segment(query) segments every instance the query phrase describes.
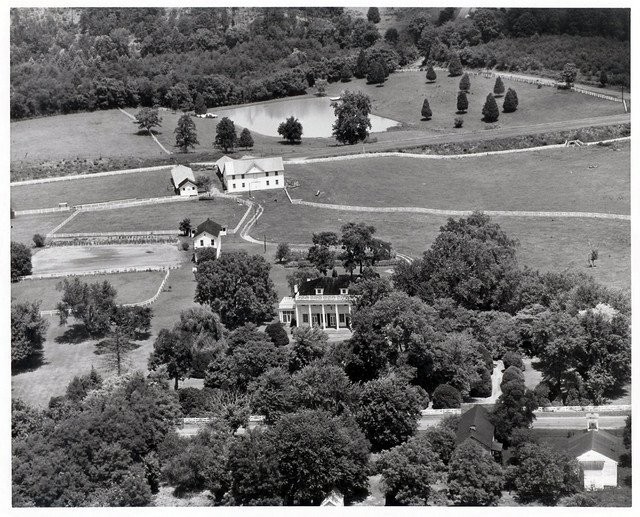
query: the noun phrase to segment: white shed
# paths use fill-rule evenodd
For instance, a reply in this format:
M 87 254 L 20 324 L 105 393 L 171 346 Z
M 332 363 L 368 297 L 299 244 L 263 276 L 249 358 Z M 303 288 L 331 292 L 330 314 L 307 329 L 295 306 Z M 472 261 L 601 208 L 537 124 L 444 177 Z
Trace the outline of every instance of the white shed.
M 184 196 L 198 196 L 198 191 L 195 178 L 191 168 L 181 165 L 176 165 L 171 169 L 172 181 L 177 195 Z
M 611 434 L 596 428 L 595 430 L 584 431 L 568 440 L 568 452 L 571 456 L 576 458 L 580 465 L 583 473 L 585 489 L 591 490 L 617 486 L 617 469 L 619 457 L 623 449 L 619 438 Z

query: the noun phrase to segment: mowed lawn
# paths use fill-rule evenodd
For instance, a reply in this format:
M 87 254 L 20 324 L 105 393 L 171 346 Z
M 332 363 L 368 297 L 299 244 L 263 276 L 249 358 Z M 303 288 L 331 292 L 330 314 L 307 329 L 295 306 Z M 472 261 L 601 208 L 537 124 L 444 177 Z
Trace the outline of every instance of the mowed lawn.
M 117 110 L 109 110 L 94 112 L 52 116 L 10 123 L 10 138 L 11 142 L 10 155 L 12 162 L 25 162 L 50 161 L 115 157 L 161 157 L 166 155 L 149 135 L 137 135 L 138 128 L 129 117 Z
M 33 245 L 33 235 L 38 233 L 44 236 L 65 220 L 70 214 L 70 212 L 56 212 L 50 213 L 19 216 L 10 220 L 11 228 L 11 240 L 23 243 L 29 245 Z
M 171 183 L 171 168 L 101 177 L 89 177 L 78 179 L 43 183 L 31 185 L 21 185 L 11 187 L 11 206 L 16 210 L 21 210 L 56 207 L 61 202 L 66 202 L 71 206 L 79 204 L 93 203 L 136 198 L 140 199 L 169 196 L 175 195 Z
M 403 122 L 408 127 L 434 133 L 447 132 L 473 132 L 493 126 L 482 121 L 482 108 L 488 94 L 493 92 L 495 79 L 470 74 L 471 87 L 468 96 L 469 107 L 466 114 L 456 114 L 458 87 L 461 77 L 448 77 L 448 72 L 437 70 L 437 81 L 431 85 L 426 83 L 426 72 L 399 72 L 391 74 L 382 87 L 366 84 L 365 79 L 355 79 L 348 83 L 332 83 L 327 89 L 328 95 L 336 95 L 345 90 L 359 90 L 369 95 L 372 101 L 372 113 Z M 514 127 L 610 115 L 624 113 L 622 104 L 570 91 L 558 90 L 551 87 L 538 88 L 534 85 L 504 79 L 505 90 L 510 87 L 516 91 L 519 101 L 518 110 L 513 113 L 502 113 L 503 98 L 496 99 L 500 110 L 499 120 L 496 124 L 501 127 Z M 428 99 L 433 116 L 429 121 L 422 121 L 421 110 L 424 98 Z M 464 121 L 463 128 L 453 129 L 454 117 L 462 117 Z
M 630 285 L 630 225 L 628 221 L 575 218 L 493 217 L 495 221 L 512 237 L 519 241 L 518 256 L 520 264 L 544 271 L 561 271 L 566 270 L 591 274 L 597 280 L 612 287 L 628 289 Z M 418 258 L 429 247 L 437 236 L 442 225 L 446 223 L 447 217 L 419 214 L 340 211 L 288 204 L 284 202 L 263 199 L 264 214 L 250 233 L 254 238 L 262 239 L 265 234 L 268 241 L 310 245 L 312 234 L 319 231 L 339 231 L 342 225 L 351 221 L 372 224 L 377 228 L 377 236 L 392 243 L 396 251 Z M 592 246 L 600 250 L 596 268 L 587 268 L 587 259 Z
M 188 217 L 194 227 L 208 218 L 229 229 L 233 229 L 241 219 L 247 208 L 243 205 L 230 200 L 219 198 L 212 198 L 154 205 L 147 205 L 92 212 L 82 212 L 59 231 L 66 233 L 107 232 L 124 231 L 154 231 L 175 229 L 177 234 L 179 222 Z
M 322 203 L 363 206 L 410 206 L 450 210 L 477 210 L 576 211 L 630 214 L 630 145 L 624 144 L 616 151 L 606 147 L 567 148 L 451 160 L 423 159 L 404 157 L 378 157 L 315 163 L 306 165 L 288 164 L 285 171 L 287 180 L 297 182 L 300 186 L 289 190 L 291 197 Z
M 151 271 L 147 272 L 137 272 L 86 276 L 78 277 L 82 282 L 93 283 L 108 281 L 117 290 L 116 302 L 121 303 L 133 303 L 146 300 L 154 296 L 165 274 L 161 271 Z M 11 284 L 11 302 L 41 301 L 41 310 L 53 310 L 61 299 L 63 293 L 55 287 L 65 279 L 62 278 L 47 279 L 23 281 Z M 71 279 L 74 277 L 66 277 Z

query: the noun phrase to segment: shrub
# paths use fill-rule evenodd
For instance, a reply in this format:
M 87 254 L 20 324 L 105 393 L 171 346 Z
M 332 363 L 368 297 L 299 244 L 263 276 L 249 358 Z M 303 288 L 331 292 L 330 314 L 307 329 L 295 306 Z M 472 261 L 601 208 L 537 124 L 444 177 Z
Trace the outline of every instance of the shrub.
M 496 79 L 493 92 L 495 97 L 499 97 L 503 95 L 505 91 L 505 87 L 503 82 L 500 76 L 499 75 Z
M 454 127 L 457 128 L 461 128 L 463 127 L 463 123 L 464 121 L 462 117 L 455 117 L 454 120 Z
M 427 120 L 429 120 L 432 116 L 432 112 L 430 108 L 428 100 L 425 98 L 422 106 L 421 113 L 422 117 Z
M 433 409 L 450 408 L 460 408 L 462 401 L 462 397 L 459 391 L 455 388 L 447 384 L 441 384 L 434 391 L 432 399 L 433 399 Z
M 181 246 L 183 251 L 185 251 L 189 250 L 190 246 L 188 242 L 184 241 L 186 242 L 182 242 Z
M 281 262 L 287 262 L 293 259 L 291 250 L 289 244 L 284 242 L 278 244 L 275 256 L 276 261 Z
M 482 368 L 480 372 L 481 378 L 477 383 L 472 386 L 469 394 L 473 397 L 480 397 L 478 398 L 490 397 L 492 394 L 492 382 L 491 371 L 486 368 Z
M 464 91 L 460 91 L 458 94 L 457 99 L 457 111 L 460 113 L 464 113 L 467 111 L 468 107 L 468 101 L 466 93 Z
M 503 111 L 507 113 L 516 112 L 518 104 L 518 99 L 517 94 L 514 89 L 509 88 L 506 93 L 503 105 Z
M 483 120 L 488 123 L 492 123 L 497 121 L 499 117 L 499 109 L 493 94 L 488 94 L 484 105 L 482 110 Z
M 524 375 L 521 369 L 515 366 L 509 366 L 504 372 L 502 377 L 501 386 L 503 386 L 510 382 L 515 381 L 520 383 L 524 383 Z
M 36 247 L 40 248 L 45 246 L 45 237 L 40 234 L 35 234 L 33 237 L 33 241 Z
M 435 70 L 434 70 L 432 65 L 429 65 L 429 66 L 426 73 L 426 77 L 427 81 L 431 82 L 435 82 L 437 78 L 437 76 Z
M 459 90 L 464 92 L 468 92 L 470 89 L 470 81 L 469 77 L 467 73 L 465 73 L 462 77 L 459 83 Z
M 601 87 L 605 87 L 607 85 L 608 81 L 608 77 L 606 71 L 602 70 L 599 77 L 599 83 Z
M 512 366 L 513 366 L 523 371 L 526 370 L 520 354 L 516 352 L 510 351 L 504 355 L 502 359 L 506 370 L 507 369 Z
M 278 322 L 274 322 L 266 326 L 265 332 L 270 338 L 276 347 L 285 346 L 289 344 L 289 339 L 287 334 L 282 323 Z
M 453 77 L 462 75 L 463 71 L 462 66 L 459 55 L 457 53 L 453 53 L 449 65 L 449 74 Z

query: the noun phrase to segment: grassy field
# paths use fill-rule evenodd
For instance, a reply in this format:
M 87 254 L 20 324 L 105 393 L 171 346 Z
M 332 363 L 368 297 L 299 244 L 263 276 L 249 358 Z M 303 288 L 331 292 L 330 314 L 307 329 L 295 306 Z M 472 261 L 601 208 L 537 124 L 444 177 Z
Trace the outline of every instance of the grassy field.
M 217 198 L 211 200 L 207 199 L 154 205 L 140 206 L 93 212 L 82 212 L 60 230 L 65 233 L 106 232 L 113 231 L 146 231 L 175 229 L 178 233 L 178 224 L 185 218 L 190 218 L 193 226 L 199 224 L 209 217 L 222 225 L 231 229 L 235 227 L 245 212 L 246 207 L 233 201 Z
M 156 292 L 165 273 L 160 271 L 150 271 L 148 272 L 137 272 L 80 277 L 81 281 L 89 283 L 101 282 L 107 279 L 118 292 L 116 299 L 118 303 L 131 303 L 143 301 L 152 297 Z M 11 285 L 11 302 L 41 301 L 41 310 L 53 310 L 63 294 L 56 289 L 57 284 L 62 282 L 63 278 L 54 278 L 19 282 Z
M 160 170 L 102 177 L 80 179 L 11 187 L 11 204 L 14 209 L 21 210 L 55 207 L 61 202 L 66 202 L 71 205 L 137 198 L 141 199 L 145 198 L 171 196 L 175 193 L 171 185 L 171 175 L 170 168 Z
M 570 148 L 452 160 L 437 160 L 391 157 L 382 157 L 286 166 L 286 179 L 299 182 L 300 188 L 290 189 L 291 197 L 324 203 L 367 206 L 412 206 L 452 210 L 461 209 L 554 211 L 589 211 L 628 214 L 630 207 L 630 145 L 624 144 L 617 152 L 605 147 Z
M 519 240 L 518 257 L 520 264 L 544 271 L 557 271 L 566 270 L 586 272 L 607 285 L 627 289 L 630 285 L 630 224 L 626 221 L 587 219 L 568 219 L 509 217 L 496 217 L 495 219 L 509 235 Z M 430 246 L 447 217 L 420 214 L 359 212 L 341 211 L 287 204 L 281 197 L 277 203 L 273 201 L 275 194 L 259 197 L 265 208 L 264 214 L 250 233 L 254 238 L 261 239 L 266 235 L 267 241 L 301 244 L 310 243 L 312 233 L 324 230 L 339 231 L 341 225 L 351 221 L 361 221 L 375 226 L 379 237 L 392 243 L 396 251 L 417 257 Z M 600 257 L 595 268 L 587 268 L 587 257 L 592 245 L 597 246 L 600 252 Z
M 51 231 L 69 216 L 70 212 L 58 212 L 56 213 L 39 214 L 33 215 L 19 216 L 10 221 L 11 227 L 11 240 L 24 243 L 30 246 L 34 244 L 32 240 L 34 234 L 38 233 L 44 235 Z

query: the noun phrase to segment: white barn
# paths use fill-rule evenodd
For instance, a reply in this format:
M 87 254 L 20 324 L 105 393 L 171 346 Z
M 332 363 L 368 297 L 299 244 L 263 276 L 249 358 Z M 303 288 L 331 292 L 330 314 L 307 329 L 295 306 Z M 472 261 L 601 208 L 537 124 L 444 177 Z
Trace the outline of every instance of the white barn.
M 195 178 L 192 169 L 183 165 L 176 165 L 171 169 L 172 181 L 177 195 L 184 196 L 198 196 L 198 191 Z
M 231 158 L 225 155 L 216 162 L 215 166 L 222 178 L 222 181 L 227 192 L 231 193 L 240 192 L 249 192 L 257 190 L 277 189 L 286 187 L 283 173 L 284 169 L 282 157 L 258 158 L 247 156 L 237 160 Z
M 584 488 L 588 490 L 601 489 L 607 487 L 617 487 L 617 469 L 619 457 L 622 451 L 620 439 L 613 435 L 597 428 L 580 433 L 569 439 L 567 452 L 572 456 L 576 458 L 581 467 L 584 480 Z
M 207 220 L 202 223 L 192 232 L 193 240 L 193 248 L 197 255 L 197 250 L 203 248 L 214 248 L 216 251 L 216 258 L 219 258 L 221 251 L 221 237 L 227 234 L 226 228 L 208 218 Z

